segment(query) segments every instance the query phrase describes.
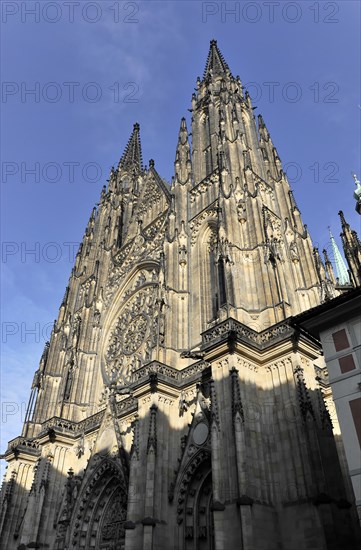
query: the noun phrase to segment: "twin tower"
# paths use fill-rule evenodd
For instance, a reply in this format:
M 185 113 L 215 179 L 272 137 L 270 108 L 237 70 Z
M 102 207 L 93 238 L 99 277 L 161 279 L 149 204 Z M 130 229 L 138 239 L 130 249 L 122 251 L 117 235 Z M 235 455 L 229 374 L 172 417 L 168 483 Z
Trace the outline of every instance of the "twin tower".
M 28 411 L 21 436 L 11 441 L 5 455 L 9 464 L 2 492 L 2 511 L 0 517 L 1 549 L 100 550 L 350 550 L 357 547 L 357 524 L 350 484 L 344 469 L 342 443 L 334 438 L 332 424 L 333 403 L 324 377 L 320 343 L 293 327 L 292 317 L 342 293 L 327 255 L 325 264 L 307 232 L 269 132 L 260 115 L 257 125 L 251 101 L 239 78 L 233 76 L 216 43 L 212 39 L 204 73 L 192 98 L 192 126 L 191 141 L 185 118 L 181 120 L 172 184 L 167 184 L 157 172 L 154 161 L 143 167 L 139 127 L 137 123 L 117 167 L 111 170 L 109 181 L 90 217 L 51 336 L 34 377 Z M 352 248 L 349 265 L 355 286 L 361 282 L 356 268 L 352 270 Z M 353 234 L 344 221 L 348 236 Z

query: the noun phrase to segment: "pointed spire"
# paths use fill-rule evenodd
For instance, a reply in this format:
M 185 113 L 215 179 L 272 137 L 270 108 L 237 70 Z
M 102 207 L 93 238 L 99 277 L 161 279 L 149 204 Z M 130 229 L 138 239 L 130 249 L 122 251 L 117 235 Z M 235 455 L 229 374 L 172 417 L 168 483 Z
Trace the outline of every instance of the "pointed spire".
M 329 257 L 328 253 L 326 249 L 323 249 L 323 253 L 325 261 L 326 272 L 327 272 L 328 277 L 332 283 L 333 284 L 335 285 L 336 283 L 336 279 L 334 273 L 333 267 Z
M 326 279 L 326 271 L 319 253 L 319 249 L 315 246 L 313 249 L 314 262 L 315 262 L 316 269 L 319 279 L 320 283 L 324 282 Z
M 298 207 L 292 190 L 288 190 L 290 191 L 288 192 L 290 200 L 292 211 L 296 210 L 299 211 L 299 209 Z
M 337 244 L 333 236 L 329 226 L 329 231 L 334 258 L 336 270 L 336 275 L 341 285 L 349 284 L 349 278 L 347 268 L 341 254 Z
M 260 113 L 258 116 L 259 128 L 266 128 L 266 126 L 262 115 Z
M 341 219 L 342 231 L 341 236 L 344 252 L 350 271 L 351 279 L 354 285 L 357 286 L 361 285 L 361 244 L 356 232 L 350 228 L 350 225 L 346 221 L 343 212 L 339 210 L 339 215 Z
M 217 45 L 217 41 L 213 39 L 210 42 L 210 46 L 203 78 L 205 79 L 209 75 L 211 76 L 215 74 L 223 74 L 230 75 L 230 70 L 226 62 Z
M 270 134 L 267 127 L 261 114 L 259 114 L 258 117 L 258 128 L 261 139 L 262 137 L 265 141 L 269 141 L 270 137 Z
M 345 228 L 349 228 L 349 224 L 346 222 L 343 211 L 339 211 L 338 213 L 340 217 L 341 221 L 341 224 L 343 231 Z
M 191 173 L 191 163 L 190 150 L 189 137 L 186 123 L 186 119 L 183 117 L 181 121 L 176 152 L 175 163 L 175 173 L 176 179 L 179 183 L 184 184 L 190 181 Z
M 138 123 L 134 123 L 133 130 L 124 152 L 120 160 L 118 168 L 133 169 L 137 171 L 142 171 L 142 154 L 140 136 L 140 127 Z

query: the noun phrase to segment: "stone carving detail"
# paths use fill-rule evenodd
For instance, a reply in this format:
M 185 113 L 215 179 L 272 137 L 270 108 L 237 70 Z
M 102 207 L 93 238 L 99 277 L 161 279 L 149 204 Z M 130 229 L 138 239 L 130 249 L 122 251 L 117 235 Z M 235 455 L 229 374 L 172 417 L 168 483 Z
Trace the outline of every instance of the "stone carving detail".
M 318 402 L 319 412 L 321 423 L 323 429 L 328 429 L 332 430 L 333 425 L 329 411 L 326 405 L 326 404 L 323 392 L 321 388 L 316 389 L 317 398 Z
M 270 344 L 274 341 L 280 338 L 289 336 L 292 334 L 293 330 L 287 321 L 274 326 L 261 332 L 257 332 L 254 330 L 233 319 L 227 319 L 215 327 L 208 330 L 202 335 L 203 343 L 208 343 L 219 338 L 227 336 L 229 332 L 234 331 L 242 339 L 256 344 L 261 348 L 266 344 Z
M 219 411 L 218 405 L 217 394 L 215 388 L 215 384 L 213 379 L 211 379 L 210 382 L 210 409 L 212 422 L 216 424 L 219 429 L 220 424 Z
M 84 433 L 82 433 L 77 444 L 74 449 L 74 451 L 77 457 L 80 458 L 84 454 L 85 450 L 85 446 Z
M 156 344 L 156 331 L 152 330 L 153 317 L 155 312 L 156 292 L 157 288 L 153 285 L 149 285 L 136 292 L 128 301 L 116 321 L 111 331 L 105 355 L 106 372 L 112 382 L 120 380 L 130 383 L 133 372 L 137 366 L 145 360 L 149 360 L 151 350 Z
M 90 477 L 77 497 L 75 505 L 72 510 L 71 533 L 71 545 L 78 547 L 110 548 L 114 550 L 119 542 L 124 540 L 124 522 L 126 518 L 127 486 L 127 476 L 116 458 L 108 458 L 102 461 L 100 455 L 94 455 L 89 466 Z M 96 538 L 95 544 L 91 544 L 91 540 Z
M 150 177 L 147 182 L 146 188 L 142 198 L 142 203 L 139 205 L 137 213 L 138 215 L 143 214 L 151 209 L 154 204 L 159 204 L 164 196 L 164 193 L 161 192 L 159 186 L 156 181 L 154 177 Z
M 217 206 L 213 206 L 208 208 L 193 220 L 189 224 L 191 232 L 191 245 L 194 246 L 196 242 L 198 233 L 200 228 L 205 220 L 209 217 L 216 219 L 218 215 L 218 211 L 216 207 Z
M 152 453 L 157 454 L 157 407 L 154 403 L 150 408 L 150 413 L 149 428 L 148 435 L 147 450 L 147 454 Z
M 292 361 L 290 357 L 287 357 L 283 359 L 282 360 L 271 363 L 266 367 L 268 371 L 277 370 L 284 368 L 284 369 L 292 365 Z
M 181 371 L 180 375 L 182 380 L 189 378 L 205 370 L 206 369 L 210 366 L 208 362 L 204 361 L 200 361 L 188 367 Z
M 240 358 L 237 358 L 237 365 L 238 365 L 240 369 L 242 369 L 246 368 L 257 373 L 259 369 L 258 365 L 256 365 L 245 360 Z
M 178 405 L 179 413 L 179 415 L 181 418 L 188 409 L 188 403 L 186 399 L 183 391 L 180 393 Z
M 209 187 L 214 187 L 218 184 L 219 180 L 219 176 L 217 172 L 213 172 L 212 174 L 208 176 L 197 185 L 190 190 L 190 202 L 193 203 L 196 201 L 197 196 L 199 196 L 207 192 Z
M 159 375 L 160 374 L 169 378 L 173 380 L 179 380 L 179 372 L 175 369 L 164 364 L 154 361 L 146 365 L 145 365 L 137 370 L 133 375 L 133 380 L 136 381 L 148 377 L 150 373 L 155 373 Z
M 304 379 L 303 370 L 300 366 L 296 366 L 294 370 L 295 376 L 296 374 L 298 399 L 302 417 L 305 422 L 309 418 L 315 420 L 315 416 L 311 399 L 309 392 Z
M 61 525 L 67 526 L 70 520 L 73 508 L 77 498 L 79 489 L 81 482 L 81 476 L 74 476 L 74 471 L 70 468 L 68 472 L 68 476 L 65 485 L 63 503 L 61 511 L 59 515 L 58 524 Z M 62 534 L 63 531 L 60 527 L 60 534 L 58 531 L 58 535 Z
M 259 179 L 258 180 L 256 183 L 257 188 L 262 194 L 270 196 L 273 200 L 275 198 L 273 189 L 272 188 L 268 183 L 263 180 Z
M 96 283 L 95 282 L 94 276 L 91 276 L 82 283 L 81 284 L 79 288 L 79 291 L 77 299 L 77 308 L 80 308 L 82 304 L 87 305 L 88 305 L 88 301 L 92 285 Z
M 289 248 L 290 258 L 293 263 L 298 263 L 300 258 L 299 259 L 299 254 L 296 241 L 294 240 L 289 244 Z
M 164 230 L 167 218 L 165 212 L 154 221 L 143 230 L 139 221 L 138 232 L 134 239 L 126 244 L 113 259 L 113 264 L 110 268 L 107 285 L 105 291 L 105 303 L 109 304 L 111 299 L 123 276 L 135 265 L 145 259 L 159 260 L 159 257 L 162 250 L 164 238 Z
M 115 543 L 125 537 L 124 523 L 126 520 L 126 504 L 123 493 L 117 491 L 113 496 L 107 507 L 107 508 L 101 529 L 101 549 L 103 543 L 107 543 L 106 548 L 117 548 L 111 544 Z
M 264 231 L 266 242 L 266 249 L 265 260 L 266 264 L 269 261 L 274 264 L 276 260 L 283 261 L 283 258 L 281 249 L 283 242 L 282 226 L 281 221 L 274 213 L 270 211 L 267 207 L 263 206 L 262 212 L 263 214 L 263 219 Z
M 243 422 L 244 420 L 244 412 L 243 407 L 240 390 L 239 381 L 238 370 L 233 367 L 230 371 L 231 376 L 232 398 L 232 408 L 233 417 L 234 419 L 238 413 Z

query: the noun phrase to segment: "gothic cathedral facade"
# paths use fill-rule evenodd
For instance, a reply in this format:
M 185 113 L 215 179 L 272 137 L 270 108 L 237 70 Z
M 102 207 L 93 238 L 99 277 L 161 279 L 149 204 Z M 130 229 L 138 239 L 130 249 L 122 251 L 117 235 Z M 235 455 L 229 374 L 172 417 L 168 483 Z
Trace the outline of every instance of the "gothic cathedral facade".
M 2 549 L 48 548 L 52 550 L 349 550 L 357 548 L 358 531 L 355 507 L 342 457 L 342 444 L 334 437 L 330 415 L 332 405 L 318 341 L 297 329 L 291 321 L 297 315 L 339 294 L 331 266 L 312 245 L 269 132 L 261 116 L 256 121 L 251 101 L 239 78 L 233 76 L 216 43 L 212 39 L 203 77 L 192 97 L 191 140 L 184 117 L 181 122 L 176 153 L 174 177 L 170 186 L 158 175 L 154 161 L 143 167 L 139 124 L 135 124 L 128 145 L 90 217 L 51 336 L 34 377 L 28 411 L 21 436 L 11 441 L 5 455 L 9 464 L 2 491 L 0 542 Z

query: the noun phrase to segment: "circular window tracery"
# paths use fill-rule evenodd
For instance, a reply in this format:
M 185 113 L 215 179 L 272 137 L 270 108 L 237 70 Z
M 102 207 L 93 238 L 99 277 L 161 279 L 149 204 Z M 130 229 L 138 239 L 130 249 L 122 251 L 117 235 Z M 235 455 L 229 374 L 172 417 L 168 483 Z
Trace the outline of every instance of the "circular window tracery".
M 153 346 L 154 348 L 152 325 L 154 314 L 154 309 L 156 298 L 156 288 L 154 284 L 148 284 L 135 292 L 128 300 L 115 321 L 112 325 L 105 349 L 105 370 L 107 375 L 112 382 L 129 382 L 135 369 L 145 360 L 150 360 L 150 353 Z

